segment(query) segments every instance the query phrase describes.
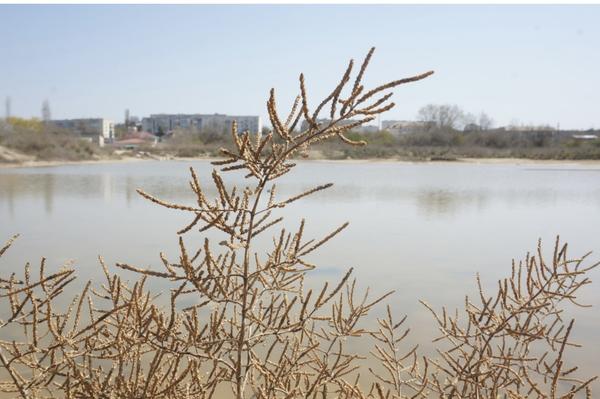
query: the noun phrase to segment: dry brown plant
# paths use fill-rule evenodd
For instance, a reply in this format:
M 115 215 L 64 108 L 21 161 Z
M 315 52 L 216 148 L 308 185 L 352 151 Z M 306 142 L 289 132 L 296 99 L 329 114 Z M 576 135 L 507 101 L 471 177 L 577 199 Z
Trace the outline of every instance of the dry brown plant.
M 464 314 L 449 314 L 444 307 L 441 312 L 435 312 L 429 304 L 423 303 L 433 314 L 441 334 L 437 341 L 445 343 L 438 348 L 439 358 L 431 361 L 436 371 L 429 378 L 430 389 L 441 397 L 472 398 L 494 398 L 498 397 L 519 398 L 531 397 L 540 398 L 574 398 L 579 392 L 591 398 L 590 383 L 598 377 L 583 379 L 575 375 L 579 367 L 574 365 L 568 366 L 565 360 L 565 349 L 579 346 L 570 339 L 574 321 L 564 315 L 565 303 L 575 306 L 586 307 L 577 301 L 578 290 L 592 281 L 585 274 L 599 264 L 584 265 L 589 254 L 577 259 L 570 259 L 567 255 L 567 244 L 561 244 L 557 237 L 552 258 L 549 262 L 544 259 L 539 241 L 536 254 L 526 256 L 525 261 L 513 262 L 511 276 L 498 282 L 496 291 L 492 296 L 485 295 L 479 275 L 477 279 L 479 296 L 476 302 L 466 296 Z
M 566 258 L 566 247 L 556 251 L 551 266 L 544 263 L 540 255 L 514 267 L 512 277 L 500 283 L 497 295 L 490 299 L 481 292 L 481 306 L 466 300 L 466 327 L 457 316 L 436 315 L 442 337 L 451 347 L 440 351 L 440 359 L 419 358 L 416 348 L 404 348 L 405 319 L 395 322 L 390 307 L 375 327 L 364 327 L 366 315 L 392 293 L 371 297 L 368 290 L 360 294 L 350 268 L 338 283 L 305 290 L 305 278 L 316 267 L 307 257 L 347 227 L 347 222 L 321 238 L 306 238 L 304 219 L 291 231 L 283 227 L 282 208 L 333 185 L 321 185 L 288 198 L 278 197 L 275 181 L 297 166 L 291 160 L 319 141 L 336 138 L 351 145 L 364 145 L 346 138 L 345 133 L 393 107 L 390 89 L 426 78 L 431 72 L 391 82 L 367 91 L 361 82 L 374 50 L 369 51 L 351 84 L 352 60 L 333 91 L 310 112 L 304 77 L 300 75 L 300 93 L 285 120 L 278 113 L 273 89 L 266 103 L 273 131 L 263 136 L 238 131 L 234 123 L 231 130 L 234 150 L 223 149 L 224 160 L 215 161 L 211 179 L 218 194 L 216 199 L 208 198 L 197 174 L 191 169 L 190 187 L 195 196 L 195 204 L 171 204 L 139 189 L 139 194 L 160 206 L 188 213 L 191 221 L 178 232 L 179 256 L 174 262 L 161 253 L 161 269 L 149 269 L 119 262 L 116 266 L 140 277 L 133 285 L 101 263 L 106 280 L 97 286 L 88 282 L 74 299 L 67 289 L 76 277 L 69 264 L 54 273 L 47 273 L 44 259 L 35 273 L 27 264 L 21 277 L 14 274 L 0 280 L 0 298 L 7 301 L 0 325 L 0 360 L 3 374 L 0 391 L 24 398 L 264 398 L 480 398 L 540 396 L 545 398 L 572 397 L 581 391 L 590 395 L 589 381 L 572 380 L 563 360 L 573 322 L 565 328 L 559 303 L 575 301 L 575 291 L 590 281 L 584 275 L 591 268 Z M 381 369 L 365 367 L 365 358 L 348 348 L 348 340 L 374 341 L 372 356 Z M 145 286 L 148 279 L 158 279 L 168 294 L 167 305 Z M 220 174 L 235 171 L 246 176 L 247 186 L 228 185 Z M 264 253 L 256 248 L 258 237 L 276 229 L 270 249 Z M 549 354 L 535 357 L 531 346 L 540 341 L 550 346 Z M 196 230 L 205 235 L 193 249 L 186 236 Z M 565 381 L 573 381 L 574 387 L 559 395 Z M 302 119 L 308 123 L 305 132 L 295 129 Z M 0 251 L 0 256 L 11 246 L 13 237 Z M 209 229 L 222 239 L 208 239 Z M 320 114 L 326 110 L 329 120 L 323 123 Z M 58 306 L 65 296 L 71 305 Z

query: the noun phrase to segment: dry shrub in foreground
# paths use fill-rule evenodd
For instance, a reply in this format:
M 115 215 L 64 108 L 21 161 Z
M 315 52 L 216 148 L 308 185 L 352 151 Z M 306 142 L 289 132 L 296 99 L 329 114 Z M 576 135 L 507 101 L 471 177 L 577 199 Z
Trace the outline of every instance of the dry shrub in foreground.
M 358 290 L 350 269 L 338 283 L 314 290 L 304 289 L 306 275 L 315 267 L 306 257 L 343 230 L 347 223 L 318 239 L 305 238 L 305 220 L 292 232 L 282 227 L 281 209 L 302 198 L 330 187 L 329 183 L 288 198 L 279 198 L 274 181 L 296 167 L 289 159 L 317 142 L 336 138 L 353 145 L 365 144 L 347 139 L 344 133 L 391 108 L 389 88 L 426 78 L 431 72 L 366 90 L 360 82 L 374 50 L 370 51 L 351 84 L 352 61 L 332 93 L 310 112 L 303 79 L 300 75 L 300 93 L 286 119 L 280 118 L 272 91 L 267 105 L 274 132 L 258 137 L 231 128 L 236 150 L 222 150 L 226 158 L 217 162 L 211 178 L 219 194 L 216 199 L 207 198 L 199 178 L 192 168 L 190 186 L 197 198 L 193 205 L 170 204 L 140 190 L 142 196 L 162 206 L 189 213 L 192 221 L 179 231 L 179 258 L 173 262 L 161 254 L 162 269 L 145 269 L 122 263 L 116 266 L 139 275 L 139 280 L 131 285 L 101 263 L 107 280 L 98 286 L 89 283 L 64 309 L 57 305 L 75 278 L 72 267 L 47 274 L 44 259 L 36 272 L 27 264 L 22 278 L 12 274 L 1 279 L 0 296 L 5 302 L 0 351 L 3 375 L 1 391 L 26 398 L 64 397 L 71 398 L 200 398 L 223 397 L 250 398 L 416 398 L 569 397 L 588 392 L 590 380 L 576 381 L 564 361 L 564 348 L 568 345 L 572 322 L 565 329 L 560 306 L 565 301 L 574 302 L 576 290 L 589 282 L 584 273 L 591 269 L 567 258 L 565 247 L 556 250 L 551 265 L 543 262 L 541 253 L 514 268 L 512 277 L 499 283 L 498 293 L 490 299 L 481 292 L 481 305 L 467 300 L 464 323 L 458 316 L 448 317 L 445 310 L 436 317 L 442 335 L 438 358 L 419 358 L 416 349 L 404 346 L 404 320 L 395 322 L 390 307 L 376 325 L 365 325 L 365 315 L 392 293 L 374 297 Z M 159 279 L 168 287 L 169 305 L 162 305 L 146 287 L 146 279 Z M 193 230 L 213 230 L 223 237 L 218 243 L 207 238 L 193 247 L 182 238 Z M 219 172 L 239 171 L 249 179 L 246 187 L 228 186 Z M 357 339 L 365 345 L 373 344 L 370 361 L 347 348 L 346 339 Z M 270 251 L 259 253 L 255 245 L 259 235 L 276 230 Z M 294 128 L 302 118 L 308 122 L 308 130 L 298 133 Z M 548 354 L 536 356 L 535 344 L 545 344 Z M 330 121 L 318 124 L 320 113 L 326 110 Z M 375 359 L 380 369 L 366 367 Z M 12 244 L 10 240 L 0 255 Z
M 497 291 L 491 296 L 484 294 L 478 275 L 479 299 L 475 302 L 466 297 L 464 314 L 449 315 L 445 308 L 439 314 L 423 301 L 426 307 L 433 313 L 441 335 L 436 341 L 443 341 L 438 350 L 439 358 L 430 360 L 437 372 L 430 377 L 432 389 L 442 397 L 493 398 L 501 396 L 512 398 L 530 397 L 549 398 L 572 398 L 581 392 L 591 397 L 590 383 L 598 377 L 583 379 L 576 377 L 578 367 L 565 363 L 565 348 L 578 345 L 570 340 L 574 320 L 565 320 L 563 302 L 582 307 L 577 301 L 577 290 L 591 282 L 585 274 L 599 264 L 585 265 L 586 255 L 578 259 L 568 259 L 567 254 L 567 245 L 561 245 L 557 238 L 552 259 L 548 264 L 543 258 L 540 243 L 535 256 L 528 255 L 523 262 L 513 263 L 511 276 L 499 281 Z

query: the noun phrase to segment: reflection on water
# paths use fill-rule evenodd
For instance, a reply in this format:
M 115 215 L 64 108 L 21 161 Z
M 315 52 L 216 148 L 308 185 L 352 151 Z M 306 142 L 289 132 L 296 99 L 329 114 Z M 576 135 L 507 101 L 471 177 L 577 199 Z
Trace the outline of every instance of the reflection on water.
M 295 226 L 301 217 L 307 217 L 307 233 L 319 237 L 347 220 L 351 222 L 349 228 L 312 259 L 323 267 L 313 276 L 316 282 L 337 279 L 347 267 L 354 267 L 360 283 L 378 292 L 395 289 L 395 309 L 408 315 L 413 330 L 421 343 L 433 335 L 430 317 L 418 304 L 417 299 L 425 299 L 435 305 L 461 306 L 465 293 L 474 293 L 474 274 L 478 271 L 489 286 L 509 271 L 511 259 L 534 249 L 538 238 L 542 238 L 549 250 L 557 233 L 570 242 L 573 256 L 592 250 L 600 251 L 600 168 L 594 166 L 550 165 L 542 167 L 522 165 L 482 165 L 451 163 L 430 164 L 305 162 L 279 184 L 278 191 L 282 197 L 294 195 L 317 184 L 335 182 L 334 188 L 293 204 L 285 213 L 287 226 Z M 215 194 L 209 182 L 211 167 L 207 161 L 190 162 L 143 162 L 128 164 L 75 165 L 43 168 L 0 169 L 0 241 L 19 231 L 22 235 L 0 264 L 5 271 L 46 256 L 54 266 L 73 258 L 80 276 L 96 280 L 101 275 L 96 256 L 102 254 L 109 264 L 121 261 L 143 266 L 159 264 L 158 253 L 162 250 L 171 255 L 177 254 L 176 231 L 188 221 L 188 216 L 172 210 L 160 209 L 139 197 L 134 189 L 141 188 L 154 195 L 172 201 L 192 203 L 193 197 L 188 185 L 188 167 L 193 164 L 211 196 Z M 585 344 L 587 349 L 574 354 L 588 370 L 600 370 L 600 346 L 594 342 L 600 327 L 600 288 L 586 290 L 581 300 L 597 306 L 595 310 L 577 311 L 576 339 Z M 228 183 L 248 184 L 241 176 L 224 175 Z M 185 239 L 191 244 L 203 242 L 201 236 L 190 234 Z
M 600 173 L 600 169 L 578 168 L 558 168 L 534 169 L 512 165 L 460 165 L 448 164 L 440 165 L 398 164 L 409 170 L 399 171 L 397 176 L 390 175 L 386 169 L 397 168 L 395 164 L 350 164 L 342 166 L 348 173 L 337 164 L 332 168 L 327 164 L 313 163 L 306 165 L 311 169 L 324 169 L 316 174 L 301 169 L 291 178 L 284 179 L 280 188 L 290 192 L 306 190 L 317 182 L 333 180 L 337 187 L 319 198 L 319 202 L 388 201 L 410 202 L 426 216 L 452 216 L 466 208 L 482 211 L 493 202 L 503 202 L 509 206 L 530 205 L 549 205 L 558 201 L 593 202 L 600 207 Z M 102 198 L 106 204 L 120 200 L 115 197 L 123 196 L 128 207 L 136 196 L 135 189 L 141 188 L 160 197 L 170 199 L 192 199 L 193 195 L 188 188 L 186 169 L 183 165 L 170 165 L 166 169 L 174 174 L 154 173 L 160 166 L 148 161 L 142 165 L 94 165 L 28 169 L 10 169 L 0 170 L 0 199 L 10 214 L 14 213 L 15 201 L 25 198 L 41 198 L 45 211 L 52 213 L 54 197 L 64 198 L 97 199 Z M 401 178 L 408 173 L 413 174 L 408 181 Z M 214 194 L 213 186 L 208 185 L 207 192 Z M 207 165 L 201 164 L 196 166 L 207 170 Z M 125 174 L 120 168 L 132 169 Z M 65 168 L 81 168 L 76 172 Z M 459 169 L 460 173 L 453 173 L 453 169 Z M 332 173 L 325 173 L 329 168 Z
M 482 192 L 454 192 L 447 190 L 437 190 L 431 189 L 429 190 L 423 190 L 418 193 L 417 202 L 419 210 L 428 216 L 432 216 L 450 214 L 454 214 L 462 207 L 474 207 L 479 210 L 482 210 L 489 198 L 489 194 Z

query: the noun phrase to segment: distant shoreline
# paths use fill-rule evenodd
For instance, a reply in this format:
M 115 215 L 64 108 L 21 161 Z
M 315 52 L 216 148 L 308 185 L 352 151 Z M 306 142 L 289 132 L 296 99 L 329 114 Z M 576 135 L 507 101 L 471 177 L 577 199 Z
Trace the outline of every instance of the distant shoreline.
M 32 161 L 16 162 L 4 163 L 0 162 L 0 168 L 28 168 L 47 167 L 58 166 L 73 165 L 94 164 L 117 163 L 125 163 L 146 161 L 152 159 L 145 159 L 135 158 L 114 159 L 85 160 L 75 161 L 60 161 L 56 160 L 48 161 Z
M 406 163 L 417 164 L 421 163 L 436 164 L 452 163 L 475 164 L 539 164 L 544 165 L 556 164 L 563 165 L 570 164 L 588 166 L 600 166 L 600 160 L 571 160 L 515 158 L 458 158 L 454 160 L 413 160 L 394 158 L 369 158 L 367 159 L 307 159 L 301 161 L 310 162 L 337 163 L 345 164 L 352 163 Z M 177 161 L 175 162 L 204 160 L 208 161 L 222 159 L 214 157 L 184 157 L 150 158 L 127 157 L 119 159 L 105 159 L 73 161 L 59 161 L 59 160 L 47 161 L 0 162 L 0 168 L 6 169 L 13 168 L 30 168 L 93 164 L 122 163 L 129 163 L 155 161 L 164 162 Z

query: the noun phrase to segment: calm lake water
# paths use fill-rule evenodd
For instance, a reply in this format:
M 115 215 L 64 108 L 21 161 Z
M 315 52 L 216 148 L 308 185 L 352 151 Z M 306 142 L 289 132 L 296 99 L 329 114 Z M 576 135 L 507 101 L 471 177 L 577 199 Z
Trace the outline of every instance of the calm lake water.
M 334 181 L 334 187 L 286 208 L 286 225 L 294 227 L 303 216 L 307 219 L 307 233 L 319 237 L 346 221 L 350 221 L 350 227 L 321 250 L 313 259 L 322 267 L 313 273 L 314 281 L 337 280 L 348 267 L 354 267 L 360 285 L 379 293 L 396 290 L 391 303 L 398 314 L 407 314 L 413 331 L 412 340 L 426 347 L 435 334 L 433 321 L 417 300 L 423 299 L 435 306 L 462 306 L 465 294 L 474 294 L 476 271 L 487 285 L 493 286 L 496 280 L 510 273 L 511 258 L 523 258 L 527 251 L 535 250 L 538 238 L 542 239 L 546 253 L 550 254 L 557 234 L 569 244 L 572 258 L 593 250 L 592 261 L 600 260 L 600 165 L 557 164 L 365 163 L 304 162 L 281 181 L 278 191 L 282 197 L 291 196 L 315 185 Z M 207 182 L 212 168 L 208 161 L 180 162 L 152 162 L 60 166 L 36 168 L 0 169 L 0 242 L 18 232 L 22 236 L 0 262 L 3 274 L 21 268 L 26 261 L 37 262 L 44 255 L 53 266 L 72 259 L 81 278 L 100 279 L 97 256 L 102 255 L 110 266 L 117 261 L 160 269 L 159 251 L 165 251 L 173 260 L 177 253 L 176 231 L 190 220 L 186 214 L 158 207 L 138 196 L 134 189 L 140 188 L 163 199 L 192 204 L 193 198 L 188 183 L 188 166 L 194 166 L 202 180 Z M 570 311 L 576 319 L 574 338 L 586 347 L 572 352 L 571 357 L 583 365 L 584 375 L 600 372 L 600 281 L 585 288 L 580 300 L 595 306 L 591 309 Z M 186 235 L 187 243 L 201 243 L 204 239 L 198 232 Z M 226 174 L 227 182 L 243 182 L 241 178 Z M 594 270 L 591 279 L 600 280 L 600 271 Z

